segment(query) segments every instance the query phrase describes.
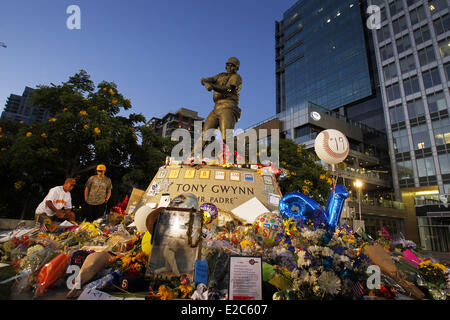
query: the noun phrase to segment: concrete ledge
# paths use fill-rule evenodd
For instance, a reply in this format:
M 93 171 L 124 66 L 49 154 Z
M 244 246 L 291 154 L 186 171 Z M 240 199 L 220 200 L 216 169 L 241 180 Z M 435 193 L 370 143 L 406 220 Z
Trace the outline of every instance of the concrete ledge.
M 33 227 L 35 223 L 34 220 L 29 220 L 11 219 L 1 218 L 0 221 L 0 230 L 12 230 L 16 228 L 19 224 L 20 223 L 27 227 Z

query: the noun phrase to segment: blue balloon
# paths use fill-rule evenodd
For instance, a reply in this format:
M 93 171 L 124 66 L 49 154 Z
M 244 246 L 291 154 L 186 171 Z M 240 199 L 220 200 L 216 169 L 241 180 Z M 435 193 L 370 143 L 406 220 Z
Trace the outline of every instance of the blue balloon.
M 327 204 L 325 212 L 327 221 L 330 227 L 335 228 L 339 223 L 340 218 L 345 201 L 349 195 L 344 185 L 336 185 L 334 189 L 331 192 Z
M 325 215 L 325 213 L 323 209 L 317 202 L 305 195 L 297 192 L 293 192 L 288 194 L 281 199 L 279 203 L 279 210 L 282 218 L 287 220 L 293 217 L 295 221 L 299 218 L 306 220 L 318 211 Z
M 281 199 L 279 203 L 279 210 L 282 218 L 287 220 L 293 217 L 295 221 L 299 218 L 306 220 L 311 217 L 317 212 L 321 213 L 331 228 L 335 229 L 339 222 L 342 211 L 345 201 L 348 197 L 348 193 L 344 185 L 336 185 L 334 189 L 331 191 L 325 211 L 316 201 L 301 193 L 295 192 L 288 194 Z

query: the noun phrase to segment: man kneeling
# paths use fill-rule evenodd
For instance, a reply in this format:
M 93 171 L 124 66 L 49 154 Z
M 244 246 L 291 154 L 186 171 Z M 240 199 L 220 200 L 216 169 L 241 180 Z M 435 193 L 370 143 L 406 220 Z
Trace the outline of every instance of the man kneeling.
M 35 212 L 35 221 L 36 225 L 40 224 L 44 224 L 44 220 L 48 218 L 52 221 L 56 221 L 66 219 L 70 221 L 75 221 L 75 214 L 71 211 L 72 207 L 71 195 L 70 192 L 74 187 L 76 183 L 75 179 L 71 178 L 67 178 L 63 186 L 57 186 L 51 189 L 47 195 L 37 208 Z

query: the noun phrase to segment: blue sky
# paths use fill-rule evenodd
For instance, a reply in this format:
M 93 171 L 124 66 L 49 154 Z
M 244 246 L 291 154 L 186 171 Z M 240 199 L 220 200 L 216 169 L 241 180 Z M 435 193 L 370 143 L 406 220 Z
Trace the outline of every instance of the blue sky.
M 25 86 L 35 87 L 40 84 L 60 83 L 81 69 L 85 69 L 96 84 L 103 80 L 116 82 L 120 92 L 132 100 L 133 108 L 129 111 L 142 114 L 147 118 L 162 116 L 181 107 L 197 110 L 205 118 L 213 106 L 212 95 L 200 83 L 200 79 L 225 71 L 225 63 L 229 56 L 237 56 L 241 62 L 240 73 L 243 79 L 240 103 L 243 113 L 237 128 L 246 128 L 275 114 L 275 49 L 274 26 L 276 20 L 281 20 L 283 12 L 294 4 L 296 0 L 163 0 L 159 1 L 129 0 L 85 0 L 81 1 L 49 0 L 1 0 L 0 5 L 0 42 L 7 43 L 7 49 L 0 47 L 0 108 L 2 112 L 7 98 L 11 93 L 22 94 Z M 81 30 L 70 30 L 66 27 L 67 7 L 74 4 L 81 8 Z

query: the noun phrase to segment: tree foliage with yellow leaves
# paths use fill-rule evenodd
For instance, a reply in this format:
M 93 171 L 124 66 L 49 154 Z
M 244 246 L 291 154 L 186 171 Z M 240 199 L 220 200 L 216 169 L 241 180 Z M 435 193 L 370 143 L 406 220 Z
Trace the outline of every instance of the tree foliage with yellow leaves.
M 291 192 L 300 192 L 310 197 L 322 205 L 326 204 L 332 185 L 332 177 L 320 164 L 316 162 L 313 152 L 305 150 L 305 147 L 297 144 L 291 140 L 287 139 L 280 139 L 279 149 L 280 147 L 280 167 L 289 171 L 287 177 L 278 184 L 284 196 Z
M 96 87 L 85 70 L 81 71 L 58 85 L 39 85 L 28 102 L 32 106 L 49 109 L 52 115 L 48 121 L 29 125 L 23 123 L 14 128 L 9 124 L 14 139 L 5 138 L 5 143 L 0 145 L 4 152 L 0 154 L 0 164 L 4 165 L 1 172 L 13 172 L 15 177 L 10 177 L 8 183 L 10 190 L 21 194 L 23 199 L 33 198 L 35 203 L 28 205 L 27 215 L 31 215 L 37 204 L 51 187 L 62 185 L 66 177 L 76 177 L 78 187 L 72 191 L 72 198 L 82 204 L 84 184 L 88 177 L 94 174 L 97 164 L 104 163 L 107 167 L 106 175 L 113 180 L 113 193 L 110 201 L 117 201 L 130 192 L 132 187 L 146 188 L 151 178 L 140 172 L 145 168 L 148 174 L 156 173 L 158 167 L 164 164 L 165 155 L 163 145 L 169 142 L 164 139 L 153 149 L 138 143 L 138 136 L 149 136 L 156 135 L 145 127 L 146 118 L 142 115 L 132 113 L 126 117 L 119 114 L 122 110 L 132 109 L 131 101 L 120 92 L 114 82 L 101 81 Z

